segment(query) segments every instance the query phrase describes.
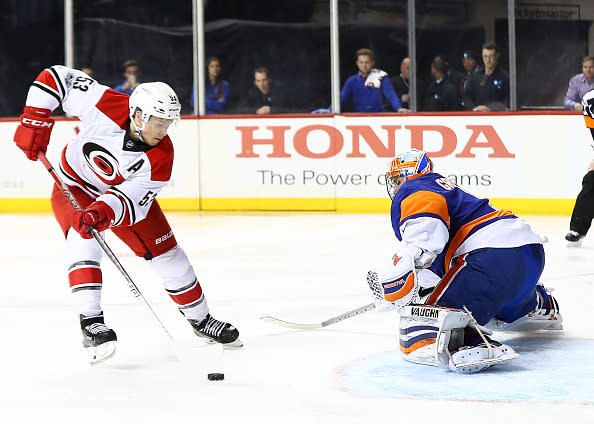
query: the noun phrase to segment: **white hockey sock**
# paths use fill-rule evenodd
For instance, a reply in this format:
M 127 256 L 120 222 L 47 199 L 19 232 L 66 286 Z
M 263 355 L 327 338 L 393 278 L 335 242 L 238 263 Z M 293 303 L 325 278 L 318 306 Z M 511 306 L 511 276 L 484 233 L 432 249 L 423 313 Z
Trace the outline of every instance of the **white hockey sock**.
M 69 231 L 67 239 L 68 278 L 72 294 L 72 298 L 74 310 L 79 314 L 90 316 L 98 315 L 102 311 L 101 304 L 102 274 L 100 267 L 100 263 L 102 252 L 95 240 L 91 239 L 84 239 L 75 231 Z
M 172 249 L 159 256 L 152 259 L 150 263 L 153 270 L 164 280 L 164 288 L 186 318 L 200 321 L 204 319 L 209 311 L 206 300 L 194 271 L 184 251 L 181 247 L 177 246 Z

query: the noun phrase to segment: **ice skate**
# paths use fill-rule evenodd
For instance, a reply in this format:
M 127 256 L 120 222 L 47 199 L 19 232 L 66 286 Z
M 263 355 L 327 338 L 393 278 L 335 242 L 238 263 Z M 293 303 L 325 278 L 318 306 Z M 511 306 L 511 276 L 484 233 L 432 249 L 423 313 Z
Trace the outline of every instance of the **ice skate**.
M 585 236 L 586 235 L 582 235 L 575 231 L 570 230 L 565 236 L 565 240 L 567 241 L 567 246 L 570 247 L 580 247 Z
M 522 332 L 545 331 L 556 331 L 563 330 L 563 319 L 559 309 L 558 302 L 543 285 L 539 284 L 536 286 L 537 306 L 533 311 L 511 323 L 507 323 L 496 318 L 491 319 L 485 326 L 491 330 L 496 331 Z
M 239 338 L 239 332 L 235 327 L 228 323 L 220 321 L 207 314 L 206 318 L 200 322 L 190 319 L 188 320 L 192 326 L 195 334 L 200 337 L 205 338 L 207 343 L 220 343 L 227 348 L 235 348 L 242 347 L 243 343 Z
M 81 329 L 83 334 L 83 345 L 89 354 L 89 360 L 92 365 L 98 364 L 112 357 L 115 353 L 117 337 L 115 332 L 104 324 L 104 318 L 102 312 L 100 315 L 87 317 L 80 314 Z

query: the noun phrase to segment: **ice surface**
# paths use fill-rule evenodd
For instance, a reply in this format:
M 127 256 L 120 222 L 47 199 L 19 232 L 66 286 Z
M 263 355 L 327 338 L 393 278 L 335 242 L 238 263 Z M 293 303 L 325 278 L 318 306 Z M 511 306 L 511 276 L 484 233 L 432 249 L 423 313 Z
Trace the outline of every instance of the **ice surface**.
M 107 241 L 175 339 L 170 343 L 129 291 L 125 282 L 107 258 L 102 259 L 104 276 L 103 307 L 107 324 L 115 329 L 119 338 L 116 356 L 103 364 L 91 367 L 86 361 L 77 317 L 71 308 L 62 237 L 56 223 L 50 215 L 0 215 L 2 287 L 0 302 L 1 347 L 0 352 L 0 423 L 173 423 L 180 419 L 194 423 L 356 423 L 465 421 L 494 422 L 594 422 L 594 327 L 591 316 L 594 303 L 594 236 L 587 236 L 581 248 L 566 248 L 563 237 L 570 221 L 567 217 L 524 217 L 536 231 L 550 239 L 545 245 L 547 257 L 543 281 L 559 300 L 566 330 L 555 336 L 518 336 L 503 338 L 523 357 L 476 375 L 459 375 L 437 368 L 403 362 L 396 350 L 397 314 L 372 311 L 322 329 L 299 331 L 273 326 L 258 320 L 264 314 L 295 322 L 318 322 L 371 302 L 364 276 L 367 269 L 393 253 L 395 241 L 387 215 L 315 214 L 168 214 L 177 239 L 190 256 L 215 317 L 231 322 L 239 328 L 245 347 L 238 351 L 227 351 L 198 341 L 144 261 L 135 257 L 110 233 Z M 225 381 L 208 381 L 207 373 L 224 372 Z

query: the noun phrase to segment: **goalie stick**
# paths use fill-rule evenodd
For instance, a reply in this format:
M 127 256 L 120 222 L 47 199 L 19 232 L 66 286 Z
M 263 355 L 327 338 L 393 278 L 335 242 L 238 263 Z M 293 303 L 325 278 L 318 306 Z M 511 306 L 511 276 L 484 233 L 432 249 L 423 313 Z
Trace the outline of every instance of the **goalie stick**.
M 319 323 L 312 323 L 308 324 L 300 323 L 294 323 L 268 316 L 261 317 L 260 319 L 268 323 L 291 329 L 311 330 L 325 327 L 375 309 L 375 303 L 371 303 L 355 309 L 338 315 Z
M 171 341 L 173 338 L 158 317 L 150 305 L 146 300 L 138 288 L 103 238 L 95 228 L 89 227 L 90 232 L 102 249 L 125 279 L 130 290 L 136 299 L 140 301 L 150 312 L 154 320 L 161 328 Z M 53 178 L 58 187 L 76 211 L 81 211 L 82 209 L 73 194 L 68 187 L 57 174 L 49 161 L 43 152 L 38 152 L 38 158 L 42 163 Z

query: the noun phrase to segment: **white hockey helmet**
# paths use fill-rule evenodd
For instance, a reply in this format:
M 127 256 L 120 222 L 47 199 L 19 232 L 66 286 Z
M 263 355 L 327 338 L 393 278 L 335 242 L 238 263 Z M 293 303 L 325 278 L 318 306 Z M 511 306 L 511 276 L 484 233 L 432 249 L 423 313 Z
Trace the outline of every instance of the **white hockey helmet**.
M 175 92 L 170 86 L 162 82 L 140 83 L 130 96 L 129 103 L 130 118 L 133 119 L 136 110 L 140 109 L 142 114 L 141 119 L 146 123 L 151 116 L 166 119 L 176 120 L 180 118 L 181 105 Z
M 432 162 L 424 151 L 415 149 L 411 149 L 410 151 L 404 152 L 396 156 L 392 161 L 388 172 L 385 174 L 386 178 L 386 184 L 388 193 L 391 199 L 393 199 L 398 189 L 403 182 L 415 175 L 430 173 L 433 169 L 433 164 Z

